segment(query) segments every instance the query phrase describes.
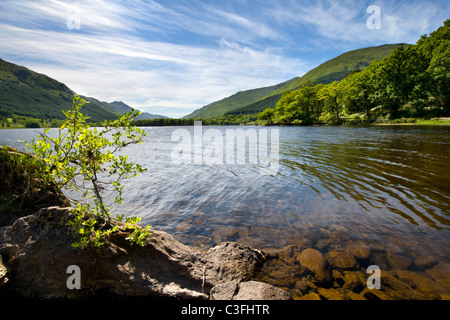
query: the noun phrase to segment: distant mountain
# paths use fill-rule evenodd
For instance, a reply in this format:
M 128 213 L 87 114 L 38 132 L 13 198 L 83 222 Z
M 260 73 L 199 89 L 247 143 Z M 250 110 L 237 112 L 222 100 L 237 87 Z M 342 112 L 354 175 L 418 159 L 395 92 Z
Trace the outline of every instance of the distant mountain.
M 124 114 L 130 111 L 132 108 L 126 104 L 121 101 L 115 101 L 110 103 L 108 102 L 103 102 L 105 101 L 101 102 L 105 107 L 108 110 L 116 114 Z
M 276 85 L 262 88 L 261 88 L 244 91 L 241 91 L 229 97 L 213 103 L 203 107 L 182 118 L 197 118 L 208 119 L 223 115 L 226 111 L 234 110 L 241 107 L 253 102 L 263 97 L 268 95 L 287 84 L 287 82 Z
M 105 107 L 110 109 L 113 112 L 117 114 L 124 114 L 131 111 L 133 109 L 122 101 L 115 101 L 110 103 L 106 102 L 101 102 Z M 139 120 L 154 119 L 169 118 L 167 117 L 162 115 L 152 114 L 146 112 L 142 112 L 140 115 L 135 118 L 135 120 Z
M 91 97 L 87 97 L 83 96 L 83 98 L 89 102 L 94 105 L 99 106 L 112 113 L 113 113 L 117 119 L 116 115 L 120 114 L 123 115 L 133 110 L 133 108 L 121 101 L 108 102 L 100 101 L 96 99 Z M 166 116 L 151 114 L 143 111 L 140 115 L 135 118 L 135 120 L 153 119 L 160 118 L 167 118 Z
M 14 64 L 0 59 L 0 116 L 9 117 L 14 114 L 17 115 L 49 120 L 50 119 L 63 119 L 64 117 L 62 110 L 72 109 L 74 92 L 64 84 L 43 74 L 35 72 L 25 67 Z M 106 103 L 90 97 L 82 97 L 86 100 L 90 102 L 82 108 L 83 113 L 90 117 L 89 121 L 94 122 L 117 119 L 117 114 L 123 114 L 133 109 L 122 102 L 118 102 Z M 163 116 L 144 113 L 139 116 L 139 119 L 144 119 L 159 118 Z
M 380 60 L 388 56 L 395 48 L 409 45 L 401 43 L 402 44 L 392 44 L 366 48 L 350 51 L 326 62 L 313 69 L 301 77 L 296 77 L 283 83 L 273 86 L 239 92 L 229 97 L 203 107 L 184 117 L 187 119 L 191 118 L 198 119 L 209 119 L 227 114 L 246 114 L 260 112 L 270 107 L 274 108 L 284 91 L 291 91 L 299 87 L 304 83 L 308 81 L 314 80 L 318 83 L 326 84 L 341 80 L 354 70 L 363 69 L 376 59 Z

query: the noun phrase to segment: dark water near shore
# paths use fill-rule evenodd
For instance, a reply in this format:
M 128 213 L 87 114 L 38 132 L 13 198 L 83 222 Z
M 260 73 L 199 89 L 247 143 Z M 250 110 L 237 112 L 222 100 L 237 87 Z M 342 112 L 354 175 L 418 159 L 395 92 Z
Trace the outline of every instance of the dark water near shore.
M 124 205 L 115 209 L 122 213 L 141 216 L 144 224 L 149 224 L 155 229 L 169 232 L 182 242 L 200 249 L 206 249 L 223 241 L 234 241 L 270 252 L 276 252 L 288 246 L 299 244 L 315 248 L 325 253 L 330 250 L 342 250 L 351 245 L 363 245 L 385 254 L 384 258 L 372 256 L 370 263 L 378 263 L 382 269 L 400 268 L 425 274 L 428 269 L 440 264 L 444 280 L 450 278 L 450 250 L 448 245 L 450 237 L 450 127 L 388 126 L 363 128 L 343 127 L 311 127 L 267 128 L 279 130 L 279 171 L 269 175 L 261 174 L 258 164 L 225 165 L 174 164 L 170 154 L 177 143 L 170 140 L 175 127 L 145 128 L 148 134 L 143 145 L 130 146 L 126 151 L 132 161 L 142 164 L 149 171 L 126 182 L 126 195 Z M 23 149 L 17 139 L 31 140 L 38 133 L 36 129 L 22 130 L 0 130 L 0 143 Z M 267 272 L 266 278 L 281 286 L 294 290 L 294 283 L 279 283 L 277 277 Z M 408 258 L 410 262 L 399 266 L 387 257 L 392 254 Z M 225 130 L 238 127 L 214 127 L 225 134 Z M 440 283 L 445 290 L 450 290 L 445 284 Z M 246 127 L 258 131 L 262 128 Z M 428 275 L 434 282 L 440 282 Z

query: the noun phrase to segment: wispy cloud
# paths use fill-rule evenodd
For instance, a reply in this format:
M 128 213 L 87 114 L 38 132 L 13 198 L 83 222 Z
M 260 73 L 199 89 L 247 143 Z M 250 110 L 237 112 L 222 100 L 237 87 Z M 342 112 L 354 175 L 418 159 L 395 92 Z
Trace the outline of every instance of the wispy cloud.
M 184 1 L 168 0 L 160 3 L 147 0 L 124 1 L 86 0 L 77 1 L 49 0 L 0 1 L 0 57 L 49 75 L 66 84 L 76 92 L 108 101 L 121 100 L 141 110 L 177 117 L 185 115 L 198 108 L 239 91 L 278 83 L 303 74 L 318 64 L 347 50 L 375 44 L 414 41 L 422 34 L 433 30 L 444 21 L 445 3 L 379 2 L 382 12 L 382 29 L 373 31 L 366 28 L 366 9 L 369 4 L 352 1 L 283 1 L 269 0 L 212 2 L 196 0 Z M 79 16 L 80 29 L 70 30 L 65 23 L 73 13 Z
M 50 31 L 31 30 L 1 25 L 0 29 L 7 31 L 0 34 L 0 41 L 7 43 L 3 49 L 9 52 L 16 52 L 23 48 L 28 48 L 24 58 L 27 66 L 39 72 L 45 73 L 67 84 L 78 93 L 94 96 L 106 100 L 123 100 L 137 107 L 154 107 L 176 108 L 176 114 L 166 113 L 175 116 L 184 115 L 205 104 L 222 98 L 239 90 L 274 84 L 285 80 L 284 76 L 295 70 L 302 72 L 307 71 L 299 60 L 280 57 L 274 54 L 258 51 L 235 44 L 223 42 L 219 49 L 197 47 L 160 42 L 144 41 L 138 38 L 129 37 L 120 41 L 114 36 L 87 36 L 75 33 L 66 34 Z M 13 37 L 17 40 L 9 43 L 7 37 Z
M 311 34 L 315 34 L 319 40 L 332 46 L 345 46 L 363 43 L 372 44 L 376 42 L 385 43 L 391 43 L 404 42 L 415 43 L 420 35 L 431 31 L 442 25 L 443 21 L 447 19 L 450 8 L 450 3 L 443 1 L 393 1 L 379 0 L 375 1 L 329 0 L 320 0 L 312 2 L 291 2 L 291 7 L 281 6 L 273 7 L 270 13 L 277 21 Z M 377 5 L 382 10 L 380 15 L 382 24 L 380 30 L 370 30 L 365 26 L 370 14 L 366 12 L 369 5 Z M 305 36 L 304 39 L 314 40 L 314 37 Z

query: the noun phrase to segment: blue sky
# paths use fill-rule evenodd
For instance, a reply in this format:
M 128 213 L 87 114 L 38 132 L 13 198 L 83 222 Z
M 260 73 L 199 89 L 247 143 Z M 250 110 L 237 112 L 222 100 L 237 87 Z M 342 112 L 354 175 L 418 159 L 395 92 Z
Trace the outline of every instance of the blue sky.
M 303 74 L 320 64 L 349 50 L 389 43 L 415 43 L 421 35 L 430 33 L 449 19 L 450 5 L 449 0 L 417 1 L 341 1 L 331 0 L 309 1 L 279 0 L 225 0 L 221 1 L 179 0 L 133 0 L 129 1 L 101 0 L 68 1 L 56 0 L 26 0 L 14 1 L 0 0 L 0 58 L 48 75 L 64 83 L 79 94 L 91 96 L 103 101 L 120 100 L 140 110 L 172 117 L 181 117 L 205 105 L 244 90 L 273 85 Z M 380 29 L 368 29 L 367 20 L 372 16 L 366 10 L 371 4 L 380 7 Z

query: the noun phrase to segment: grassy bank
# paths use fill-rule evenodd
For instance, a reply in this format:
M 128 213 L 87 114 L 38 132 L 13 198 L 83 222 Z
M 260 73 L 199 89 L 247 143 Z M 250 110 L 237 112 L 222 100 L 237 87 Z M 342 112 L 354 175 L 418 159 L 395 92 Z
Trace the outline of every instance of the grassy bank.
M 20 217 L 34 212 L 45 204 L 63 205 L 62 198 L 59 191 L 51 180 L 53 178 L 46 175 L 43 161 L 32 155 L 18 151 L 10 147 L 0 145 L 0 226 L 12 221 Z
M 391 121 L 380 123 L 374 123 L 374 125 L 414 125 L 433 126 L 450 126 L 450 118 L 438 118 L 426 119 L 406 118 L 402 118 L 400 119 L 396 119 Z

